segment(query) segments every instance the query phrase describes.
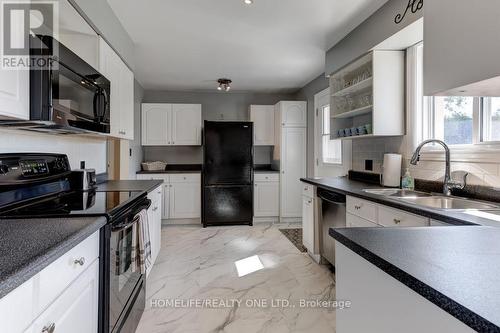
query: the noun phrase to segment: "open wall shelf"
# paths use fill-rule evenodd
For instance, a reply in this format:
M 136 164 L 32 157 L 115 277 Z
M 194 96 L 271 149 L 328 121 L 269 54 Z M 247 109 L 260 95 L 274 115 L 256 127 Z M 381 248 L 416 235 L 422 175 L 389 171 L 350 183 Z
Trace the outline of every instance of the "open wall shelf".
M 380 136 L 400 136 L 405 134 L 404 116 L 405 112 L 405 51 L 381 51 L 377 50 L 368 53 L 344 67 L 330 76 L 331 104 L 331 128 L 332 138 L 347 140 Z M 343 137 L 339 137 L 338 132 L 342 130 L 366 126 L 371 125 L 372 134 Z

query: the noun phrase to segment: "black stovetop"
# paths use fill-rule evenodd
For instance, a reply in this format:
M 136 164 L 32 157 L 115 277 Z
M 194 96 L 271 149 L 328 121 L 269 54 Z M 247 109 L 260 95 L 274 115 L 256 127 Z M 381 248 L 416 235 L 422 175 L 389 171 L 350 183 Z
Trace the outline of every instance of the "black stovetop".
M 144 195 L 144 192 L 138 191 L 111 191 L 107 192 L 85 191 L 68 191 L 30 201 L 14 207 L 5 208 L 0 211 L 0 218 L 22 218 L 55 217 L 82 216 L 104 216 L 111 217 L 127 207 L 137 199 Z

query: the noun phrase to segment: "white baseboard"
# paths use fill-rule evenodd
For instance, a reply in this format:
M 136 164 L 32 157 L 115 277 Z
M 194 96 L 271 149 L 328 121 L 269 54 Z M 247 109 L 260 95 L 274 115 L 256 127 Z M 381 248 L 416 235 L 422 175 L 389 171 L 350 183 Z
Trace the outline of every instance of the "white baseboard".
M 201 225 L 201 220 L 200 218 L 196 218 L 194 219 L 163 219 L 162 221 L 162 225 Z
M 302 217 L 280 217 L 279 222 L 282 223 L 301 223 L 302 221 Z
M 279 222 L 279 217 L 254 217 L 253 220 L 254 223 L 275 223 Z
M 308 251 L 309 252 L 307 252 L 310 257 L 318 264 L 320 264 L 321 260 L 321 255 L 317 254 L 314 254 Z

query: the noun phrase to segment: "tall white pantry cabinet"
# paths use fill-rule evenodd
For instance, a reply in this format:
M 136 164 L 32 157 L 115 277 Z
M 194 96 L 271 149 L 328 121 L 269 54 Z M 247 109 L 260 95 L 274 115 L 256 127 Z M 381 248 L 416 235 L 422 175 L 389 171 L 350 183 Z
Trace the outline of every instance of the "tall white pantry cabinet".
M 282 101 L 275 105 L 275 143 L 273 159 L 275 164 L 279 164 L 280 176 L 280 220 L 285 222 L 290 221 L 300 220 L 302 215 L 302 185 L 299 179 L 306 176 L 307 126 L 307 103 L 303 101 Z

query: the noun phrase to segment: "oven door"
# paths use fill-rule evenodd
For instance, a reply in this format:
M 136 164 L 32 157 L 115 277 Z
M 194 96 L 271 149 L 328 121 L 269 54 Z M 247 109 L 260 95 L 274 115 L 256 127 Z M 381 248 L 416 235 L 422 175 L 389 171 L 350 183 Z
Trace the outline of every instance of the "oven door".
M 139 267 L 135 268 L 132 262 L 136 244 L 133 237 L 137 237 L 134 227 L 139 221 L 138 217 L 134 217 L 133 220 L 125 224 L 121 224 L 117 226 L 111 226 L 110 249 L 109 255 L 110 261 L 109 269 L 110 283 L 109 296 L 110 300 L 109 305 L 109 332 L 111 332 L 117 323 L 123 311 L 127 311 L 126 307 L 130 299 L 133 295 L 135 289 L 142 277 Z

